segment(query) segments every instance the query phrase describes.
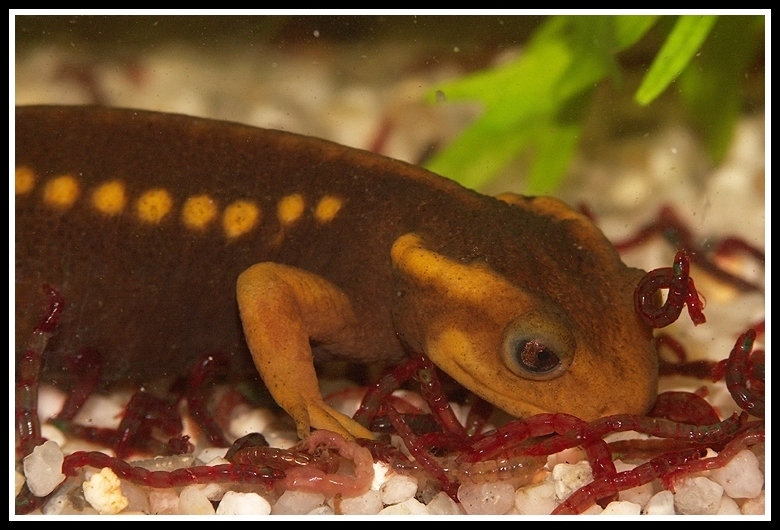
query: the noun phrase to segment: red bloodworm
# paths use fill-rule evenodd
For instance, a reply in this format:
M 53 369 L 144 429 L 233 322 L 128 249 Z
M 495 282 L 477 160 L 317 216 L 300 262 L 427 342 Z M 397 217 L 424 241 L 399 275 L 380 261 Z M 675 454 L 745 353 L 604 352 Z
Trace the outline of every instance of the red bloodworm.
M 233 462 L 234 455 L 240 450 L 252 447 L 270 447 L 265 437 L 260 433 L 254 432 L 256 433 L 250 433 L 237 439 L 229 448 L 224 457 L 228 461 Z
M 231 463 L 245 465 L 268 467 L 284 471 L 291 468 L 301 466 L 310 466 L 327 474 L 337 473 L 339 466 L 339 458 L 335 453 L 328 451 L 316 451 L 312 454 L 301 451 L 288 450 L 277 448 L 254 446 L 237 450 L 230 460 Z
M 163 455 L 167 456 L 172 455 L 178 455 L 191 454 L 194 450 L 194 445 L 189 441 L 190 437 L 187 435 L 181 435 L 170 438 L 164 445 L 159 452 Z
M 100 469 L 108 467 L 121 479 L 137 484 L 158 488 L 178 487 L 192 484 L 238 482 L 258 484 L 262 484 L 268 487 L 273 487 L 278 480 L 284 478 L 284 473 L 277 470 L 253 466 L 237 464 L 226 464 L 214 466 L 200 466 L 188 468 L 183 468 L 172 471 L 151 471 L 142 467 L 132 465 L 118 458 L 112 457 L 99 452 L 89 452 L 79 451 L 65 457 L 62 472 L 67 476 L 74 476 L 78 474 L 80 468 L 88 466 Z
M 646 484 L 671 472 L 691 460 L 699 458 L 704 452 L 698 448 L 675 453 L 662 455 L 630 470 L 597 479 L 577 490 L 555 509 L 551 514 L 556 515 L 573 515 L 581 513 L 595 504 L 597 500 L 610 496 L 621 491 Z
M 211 444 L 216 447 L 226 447 L 230 445 L 216 421 L 208 411 L 207 404 L 208 399 L 205 390 L 208 381 L 214 378 L 217 370 L 226 364 L 226 360 L 223 354 L 216 353 L 202 356 L 191 371 L 187 386 L 187 405 L 193 419 L 201 428 Z
M 403 420 L 414 432 L 420 435 L 434 434 L 435 433 L 441 434 L 441 427 L 439 423 L 431 414 L 427 414 L 419 413 L 400 413 Z M 377 433 L 389 433 L 391 434 L 395 432 L 387 416 L 378 416 L 371 422 L 370 431 Z M 395 396 L 390 396 L 389 402 L 397 410 L 403 406 L 409 406 L 408 402 L 402 400 L 397 400 L 391 399 Z
M 449 400 L 444 392 L 437 374 L 437 370 L 433 363 L 424 356 L 420 356 L 422 365 L 417 372 L 417 378 L 420 383 L 421 394 L 428 404 L 431 411 L 445 431 L 462 438 L 467 438 L 466 430 L 457 419 L 449 404 Z
M 677 359 L 677 363 L 659 359 L 659 375 L 679 375 L 706 379 L 717 364 L 715 362 L 702 360 L 698 361 L 687 361 L 687 353 L 683 345 L 674 338 L 664 333 L 660 333 L 654 337 L 657 350 L 660 352 L 665 348 L 671 350 Z
M 764 417 L 765 409 L 764 396 L 753 392 L 748 386 L 746 377 L 748 358 L 753 346 L 756 336 L 755 330 L 750 329 L 738 337 L 735 345 L 730 354 L 726 372 L 726 383 L 732 397 L 739 407 L 756 417 Z M 763 381 L 763 374 L 761 380 Z
M 469 438 L 446 432 L 429 432 L 419 436 L 420 441 L 427 446 L 439 448 L 448 451 L 461 451 L 466 450 L 471 446 L 473 441 Z
M 393 128 L 393 123 L 390 116 L 385 116 L 380 123 L 379 128 L 370 144 L 368 148 L 369 151 L 380 154 L 384 153 L 389 138 Z
M 65 434 L 71 437 L 112 448 L 119 442 L 120 436 L 118 429 L 84 426 L 68 421 L 55 418 L 48 421 Z
M 585 422 L 573 416 L 561 413 L 557 414 L 546 413 L 530 417 L 523 420 L 515 420 L 476 441 L 469 452 L 461 455 L 461 462 L 473 462 L 488 459 L 493 459 L 519 445 L 530 437 L 545 436 L 556 433 L 561 434 L 566 433 L 577 427 L 584 426 Z
M 40 374 L 43 364 L 43 354 L 50 338 L 58 322 L 64 307 L 65 300 L 56 289 L 49 285 L 44 285 L 43 290 L 48 298 L 47 307 L 42 317 L 34 329 L 27 346 L 17 365 L 15 407 L 15 421 L 17 428 L 18 439 L 17 452 L 18 456 L 25 456 L 31 453 L 34 447 L 44 442 L 40 429 L 40 421 L 38 415 L 38 394 Z
M 540 456 L 513 456 L 515 457 L 502 458 L 466 464 L 457 461 L 457 457 L 447 457 L 438 459 L 438 463 L 442 468 L 449 480 L 455 483 L 471 482 L 477 484 L 511 480 L 516 487 L 530 484 L 535 476 L 547 463 L 547 458 Z
M 457 501 L 457 484 L 450 481 L 444 470 L 438 463 L 435 458 L 428 453 L 427 448 L 419 443 L 417 438 L 409 427 L 404 423 L 402 418 L 391 404 L 385 408 L 389 418 L 398 434 L 402 439 L 409 452 L 424 470 L 428 472 L 435 480 L 439 481 L 443 489 L 452 499 Z
M 422 360 L 419 356 L 411 359 L 407 362 L 396 367 L 387 375 L 382 378 L 372 387 L 368 389 L 358 410 L 352 417 L 362 425 L 368 427 L 376 416 L 378 415 L 381 407 L 389 395 L 399 388 L 406 381 L 422 366 Z
M 678 251 L 675 257 L 674 267 L 656 269 L 647 273 L 640 281 L 634 293 L 635 310 L 637 314 L 651 326 L 657 328 L 668 326 L 678 318 L 684 305 L 688 306 L 689 316 L 695 325 L 703 324 L 706 320 L 702 311 L 703 305 L 695 288 L 693 280 L 689 275 L 690 262 L 686 251 Z M 656 292 L 662 289 L 668 289 L 667 298 L 663 305 L 659 307 L 655 303 Z
M 648 460 L 665 453 L 674 453 L 689 449 L 697 449 L 704 450 L 710 447 L 704 444 L 682 440 L 668 439 L 628 439 L 626 440 L 619 440 L 608 444 L 611 455 L 614 460 Z M 718 447 L 718 445 L 713 445 L 713 447 Z
M 714 368 L 716 367 L 717 363 L 712 361 L 704 360 L 685 362 L 669 362 L 662 359 L 659 362 L 659 375 L 664 376 L 676 375 L 701 379 L 708 379 Z
M 523 485 L 531 482 L 534 476 L 546 463 L 546 457 L 532 457 L 524 456 L 469 463 L 459 462 L 457 454 L 435 459 L 437 464 L 441 467 L 448 479 L 454 482 L 464 482 L 483 483 L 501 480 L 513 480 L 516 485 Z M 375 440 L 360 440 L 357 442 L 369 449 L 375 460 L 385 462 L 395 469 L 408 473 L 424 474 L 422 467 L 415 461 L 411 461 L 401 450 L 390 444 Z
M 747 424 L 747 428 L 736 437 L 729 441 L 721 451 L 716 456 L 686 463 L 676 470 L 668 474 L 664 479 L 664 485 L 674 491 L 674 482 L 676 478 L 682 475 L 720 468 L 724 466 L 734 458 L 738 453 L 747 448 L 765 441 L 765 425 L 763 421 L 758 421 Z
M 107 447 L 116 448 L 119 443 L 123 433 L 125 434 L 124 448 L 120 449 L 120 453 L 124 456 L 129 452 L 135 451 L 153 455 L 170 455 L 191 453 L 194 448 L 189 441 L 189 436 L 174 436 L 166 442 L 162 442 L 153 438 L 150 434 L 152 429 L 150 426 L 146 426 L 135 433 L 127 429 L 122 430 L 116 429 L 85 426 L 68 421 L 52 419 L 48 421 L 65 434 L 75 439 L 79 439 Z
M 472 396 L 473 400 L 466 419 L 465 428 L 468 436 L 475 436 L 480 434 L 487 423 L 490 416 L 493 412 L 495 407 L 487 401 L 477 396 Z
M 737 432 L 747 419 L 747 415 L 743 413 L 740 417 L 735 414 L 723 421 L 712 425 L 698 426 L 678 423 L 662 419 L 628 415 L 616 415 L 603 418 L 594 421 L 584 427 L 577 427 L 564 434 L 548 438 L 533 446 L 523 450 L 524 454 L 534 455 L 553 454 L 614 432 L 634 431 L 661 438 L 670 438 L 695 442 L 712 444 L 720 442 Z
M 114 447 L 117 458 L 124 458 L 128 456 L 135 450 L 142 450 L 147 439 L 151 438 L 152 430 L 156 428 L 168 436 L 174 436 L 180 433 L 182 429 L 182 420 L 178 413 L 175 403 L 169 403 L 146 392 L 140 391 L 134 394 L 126 408 L 118 429 L 119 433 L 119 439 Z
M 100 380 L 102 365 L 102 356 L 96 349 L 87 347 L 79 350 L 75 355 L 69 356 L 65 359 L 65 370 L 74 375 L 74 381 L 62 408 L 55 418 L 59 420 L 72 420 L 87 400 L 93 393 Z
M 751 257 L 763 265 L 765 262 L 765 252 L 739 238 L 733 237 L 725 237 L 718 242 L 715 251 L 715 256 L 730 256 L 741 253 Z
M 560 413 L 558 414 L 541 414 L 511 423 L 496 431 L 495 436 L 489 435 L 475 443 L 469 453 L 464 453 L 461 463 L 510 458 L 521 456 L 544 456 L 558 452 L 569 447 L 562 447 L 556 450 L 551 445 L 548 452 L 532 451 L 537 445 L 521 445 L 527 438 L 545 436 L 556 433 L 560 435 L 572 432 L 575 428 L 586 429 L 589 425 L 574 416 Z M 584 434 L 575 445 L 582 445 L 593 470 L 594 476 L 598 477 L 616 472 L 607 443 L 596 433 L 591 434 L 584 430 Z
M 648 414 L 648 416 L 667 419 L 679 423 L 687 423 L 697 425 L 709 425 L 718 423 L 720 419 L 714 408 L 702 397 L 690 392 L 668 391 L 658 395 L 656 402 L 653 408 Z
M 687 360 L 687 352 L 682 344 L 672 336 L 665 333 L 658 333 L 654 338 L 656 349 L 660 351 L 662 348 L 666 348 L 672 351 L 679 362 L 682 363 Z
M 311 433 L 309 437 L 298 445 L 295 449 L 312 454 L 325 450 L 335 449 L 341 457 L 351 460 L 354 466 L 354 476 L 340 473 L 327 473 L 311 466 L 299 466 L 288 469 L 285 478 L 277 485 L 284 490 L 301 490 L 330 496 L 355 497 L 363 494 L 368 491 L 374 476 L 373 461 L 370 451 L 354 442 L 346 440 L 338 434 L 323 430 L 318 430 Z
M 716 278 L 743 291 L 761 291 L 761 287 L 736 276 L 716 265 L 696 243 L 691 233 L 677 216 L 671 207 L 664 206 L 660 211 L 656 220 L 639 229 L 634 236 L 622 242 L 618 242 L 614 244 L 619 253 L 650 240 L 655 234 L 660 234 L 679 250 L 687 250 L 696 265 Z M 763 252 L 736 238 L 725 238 L 725 250 L 739 250 L 752 256 L 763 264 L 764 262 Z
M 387 463 L 395 468 L 404 469 L 417 469 L 416 463 L 412 462 L 407 455 L 403 453 L 400 449 L 389 443 L 381 440 L 358 439 L 356 442 L 370 451 L 375 461 L 381 461 Z

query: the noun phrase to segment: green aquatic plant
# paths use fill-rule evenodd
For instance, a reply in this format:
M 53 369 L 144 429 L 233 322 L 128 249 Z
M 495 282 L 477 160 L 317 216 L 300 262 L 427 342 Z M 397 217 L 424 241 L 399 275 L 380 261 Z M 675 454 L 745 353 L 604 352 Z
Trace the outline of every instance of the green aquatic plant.
M 702 132 L 714 161 L 723 156 L 737 118 L 742 109 L 741 78 L 763 45 L 764 16 L 732 16 L 688 15 L 669 17 L 639 16 L 553 16 L 539 27 L 516 60 L 436 87 L 429 96 L 432 101 L 477 101 L 484 107 L 481 116 L 456 139 L 427 163 L 428 169 L 456 180 L 469 187 L 481 189 L 516 157 L 531 154 L 524 192 L 532 194 L 550 193 L 559 185 L 578 146 L 588 106 L 596 87 L 607 79 L 619 87 L 623 72 L 619 54 L 636 45 L 652 30 L 663 35 L 662 43 L 633 98 L 636 105 L 648 106 L 677 80 L 681 100 L 691 120 Z

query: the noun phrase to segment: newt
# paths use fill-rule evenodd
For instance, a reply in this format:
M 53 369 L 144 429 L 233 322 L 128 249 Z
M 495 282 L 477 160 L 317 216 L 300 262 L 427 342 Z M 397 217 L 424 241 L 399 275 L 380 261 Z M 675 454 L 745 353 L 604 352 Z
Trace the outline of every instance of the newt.
M 360 437 L 370 437 L 369 430 L 325 404 L 319 392 L 314 361 L 347 360 L 357 363 L 397 363 L 411 352 L 422 352 L 461 385 L 518 418 L 542 412 L 566 412 L 587 420 L 615 413 L 645 413 L 656 399 L 658 367 L 650 328 L 634 314 L 633 292 L 644 271 L 624 266 L 613 246 L 593 223 L 555 198 L 506 195 L 496 198 L 482 195 L 415 166 L 321 140 L 288 133 L 176 115 L 131 110 L 44 106 L 16 108 L 15 238 L 16 358 L 40 313 L 42 284 L 59 287 L 67 305 L 49 351 L 45 379 L 62 382 L 62 356 L 83 347 L 97 348 L 105 356 L 103 376 L 108 382 L 139 381 L 182 374 L 200 353 L 221 349 L 239 364 L 252 360 L 275 400 L 293 417 L 302 438 L 314 427 Z

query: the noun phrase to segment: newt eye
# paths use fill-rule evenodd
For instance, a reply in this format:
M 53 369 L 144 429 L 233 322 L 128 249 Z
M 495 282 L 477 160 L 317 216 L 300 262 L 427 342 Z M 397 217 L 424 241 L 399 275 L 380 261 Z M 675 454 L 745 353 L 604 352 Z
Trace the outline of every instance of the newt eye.
M 574 351 L 574 339 L 569 330 L 560 322 L 553 318 L 536 312 L 531 312 L 515 318 L 505 329 L 502 350 L 503 361 L 514 374 L 525 379 L 538 380 L 550 380 L 563 374 L 571 363 Z

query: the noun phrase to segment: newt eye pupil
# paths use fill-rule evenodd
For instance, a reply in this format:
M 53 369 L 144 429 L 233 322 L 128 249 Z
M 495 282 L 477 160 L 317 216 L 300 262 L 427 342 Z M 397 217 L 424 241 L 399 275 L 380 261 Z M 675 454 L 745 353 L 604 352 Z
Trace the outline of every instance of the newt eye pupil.
M 561 361 L 555 353 L 542 342 L 536 340 L 520 341 L 516 349 L 516 356 L 520 365 L 529 371 L 538 374 L 542 374 L 553 370 L 559 366 Z

